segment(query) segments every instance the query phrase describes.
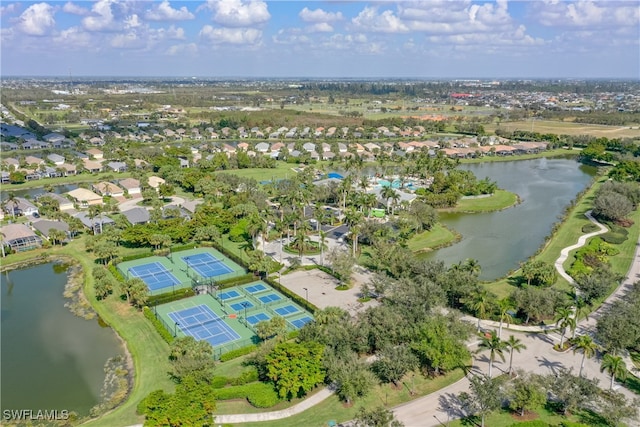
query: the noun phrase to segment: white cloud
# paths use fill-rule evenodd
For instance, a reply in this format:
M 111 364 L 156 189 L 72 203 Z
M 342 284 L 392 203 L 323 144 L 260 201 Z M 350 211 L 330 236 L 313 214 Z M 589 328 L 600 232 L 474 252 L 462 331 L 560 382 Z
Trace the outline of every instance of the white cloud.
M 171 7 L 168 0 L 163 0 L 161 3 L 146 11 L 145 18 L 154 21 L 171 21 L 190 20 L 196 17 L 184 6 L 179 9 L 175 9 Z
M 640 9 L 635 1 L 630 2 L 622 1 L 600 1 L 582 0 L 571 2 L 547 1 L 541 2 L 531 2 L 530 7 L 531 16 L 544 26 L 560 28 L 587 28 L 592 29 L 617 27 L 621 25 L 637 27 L 640 16 Z
M 38 3 L 33 5 L 32 5 L 23 12 L 18 19 L 16 27 L 20 32 L 34 36 L 44 36 L 49 34 L 55 27 L 55 18 L 54 20 L 55 9 L 50 5 L 46 3 Z
M 299 13 L 300 18 L 305 22 L 318 23 L 323 23 L 339 21 L 345 19 L 341 12 L 333 13 L 335 12 L 327 12 L 321 9 L 311 10 L 306 7 Z
M 146 47 L 146 41 L 141 38 L 135 31 L 128 31 L 130 32 L 118 34 L 113 37 L 110 43 L 112 47 L 122 49 L 140 49 Z
M 379 14 L 377 7 L 370 7 L 366 6 L 352 21 L 356 29 L 368 32 L 393 33 L 404 33 L 409 31 L 409 28 L 403 23 L 401 19 L 390 10 L 386 10 Z
M 307 27 L 306 26 L 306 31 L 311 33 L 320 32 L 333 32 L 334 28 L 328 23 L 324 22 L 319 22 L 314 24 Z
M 170 46 L 165 52 L 166 55 L 173 56 L 184 55 L 188 55 L 192 56 L 198 53 L 198 46 L 194 43 L 184 44 L 174 45 Z
M 70 27 L 70 28 L 63 30 L 53 38 L 54 43 L 58 45 L 65 46 L 66 49 L 87 48 L 91 48 L 96 46 L 89 33 L 83 30 L 79 27 Z
M 75 4 L 69 1 L 70 2 L 65 3 L 62 10 L 67 13 L 75 15 L 83 16 L 87 16 L 91 13 L 90 10 Z
M 111 0 L 100 0 L 94 4 L 91 11 L 91 16 L 87 16 L 81 21 L 84 28 L 90 31 L 113 31 L 117 29 L 118 25 L 114 17 L 111 5 L 115 3 Z
M 276 34 L 272 36 L 272 41 L 277 44 L 294 45 L 307 45 L 313 43 L 313 40 L 308 36 L 302 33 L 302 30 L 298 28 L 291 28 L 289 29 L 283 29 L 279 30 Z
M 237 45 L 256 45 L 261 43 L 262 31 L 254 28 L 215 28 L 209 25 L 205 25 L 199 33 L 200 37 L 216 44 L 221 44 L 225 43 Z
M 13 3 L 6 6 L 0 6 L 0 16 L 3 16 L 11 14 L 18 12 L 20 5 L 19 3 Z
M 266 23 L 271 17 L 266 3 L 260 0 L 252 1 L 247 2 L 243 0 L 208 0 L 206 4 L 197 9 L 199 10 L 203 8 L 213 11 L 213 15 L 212 20 L 224 26 L 233 27 L 248 27 L 260 24 Z
M 166 34 L 167 38 L 177 40 L 185 40 L 186 38 L 184 29 L 180 27 L 176 27 L 172 24 L 168 29 L 164 30 L 163 30 Z

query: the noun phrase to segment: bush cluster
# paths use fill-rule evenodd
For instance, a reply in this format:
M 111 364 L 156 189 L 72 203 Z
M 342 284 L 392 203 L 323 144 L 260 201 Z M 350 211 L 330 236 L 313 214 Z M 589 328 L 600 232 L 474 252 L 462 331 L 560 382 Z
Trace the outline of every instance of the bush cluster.
M 250 383 L 258 381 L 258 373 L 257 369 L 252 369 L 244 371 L 239 377 L 233 377 L 215 376 L 212 380 L 211 384 L 213 388 L 219 389 L 228 386 L 226 385 L 237 386 L 244 385 Z
M 256 350 L 257 346 L 255 345 L 251 345 L 234 350 L 228 352 L 221 355 L 220 362 L 228 361 L 251 353 Z
M 274 406 L 281 401 L 272 384 L 259 382 L 254 382 L 252 383 L 238 386 L 216 389 L 214 393 L 217 400 L 225 400 L 245 398 L 253 406 L 259 408 L 268 408 Z
M 174 339 L 173 335 L 167 330 L 162 322 L 156 318 L 152 310 L 145 306 L 143 309 L 144 316 L 152 323 L 160 335 L 167 343 L 171 344 Z

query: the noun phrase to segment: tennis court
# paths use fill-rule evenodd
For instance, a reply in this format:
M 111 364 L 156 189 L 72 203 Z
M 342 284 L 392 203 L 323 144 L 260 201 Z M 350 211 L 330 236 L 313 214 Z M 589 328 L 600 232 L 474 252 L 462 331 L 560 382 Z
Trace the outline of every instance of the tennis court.
M 239 312 L 246 309 L 250 309 L 254 307 L 254 304 L 249 301 L 245 300 L 243 301 L 234 303 L 229 305 L 234 311 Z
M 265 285 L 261 283 L 257 283 L 257 284 L 244 287 L 244 288 L 248 293 L 253 294 L 258 293 L 264 291 L 268 289 Z
M 301 311 L 296 307 L 292 305 L 286 305 L 288 306 L 279 307 L 274 309 L 273 311 L 279 315 L 285 317 L 295 313 L 297 313 Z
M 299 329 L 303 327 L 304 325 L 313 320 L 311 317 L 307 316 L 301 318 L 289 321 L 289 322 L 295 329 Z
M 206 305 L 202 304 L 194 307 L 168 313 L 169 316 L 185 335 L 191 336 L 198 340 L 205 340 L 215 347 L 240 338 L 241 337 Z
M 249 316 L 246 317 L 247 322 L 253 326 L 257 324 L 262 321 L 267 321 L 271 319 L 271 318 L 268 314 L 264 313 L 257 313 L 257 314 Z
M 258 296 L 258 298 L 262 303 L 266 304 L 282 300 L 282 297 L 277 294 L 273 293 L 271 293 L 266 295 Z
M 129 267 L 128 272 L 129 276 L 142 279 L 151 292 L 160 289 L 179 285 L 181 282 L 159 262 L 150 263 Z
M 225 301 L 230 299 L 234 299 L 240 297 L 240 293 L 239 292 L 235 290 L 230 290 L 232 291 L 218 293 L 218 298 L 219 296 L 220 300 Z
M 226 265 L 224 261 L 217 258 L 207 252 L 203 252 L 194 254 L 182 257 L 182 259 L 187 265 L 189 267 L 196 271 L 201 277 L 208 278 L 222 275 L 232 273 L 233 269 Z

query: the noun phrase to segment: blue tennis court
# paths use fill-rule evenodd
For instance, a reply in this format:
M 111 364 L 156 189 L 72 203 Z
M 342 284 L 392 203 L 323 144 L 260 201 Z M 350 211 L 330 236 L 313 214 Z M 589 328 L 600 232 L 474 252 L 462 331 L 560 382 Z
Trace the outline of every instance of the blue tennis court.
M 290 322 L 296 329 L 299 329 L 303 327 L 304 325 L 313 320 L 311 317 L 310 317 L 307 316 L 302 318 L 294 320 Z
M 269 294 L 258 297 L 259 300 L 263 303 L 268 303 L 281 300 L 282 298 L 278 295 L 274 293 L 270 294 Z
M 131 267 L 128 270 L 129 275 L 136 278 L 140 278 L 146 284 L 150 291 L 154 291 L 160 289 L 174 286 L 180 284 L 180 281 L 172 274 L 159 262 L 150 263 Z
M 246 317 L 248 318 L 246 319 L 249 324 L 254 325 L 262 321 L 266 321 L 270 319 L 270 318 L 267 314 L 263 313 L 259 313 L 257 314 Z
M 240 293 L 235 290 L 231 290 L 231 291 L 219 293 L 218 296 L 222 301 L 229 300 L 227 299 L 232 299 L 236 298 L 240 296 Z
M 186 335 L 192 336 L 199 341 L 205 340 L 215 347 L 240 338 L 238 334 L 207 306 L 202 304 L 194 307 L 169 313 L 168 315 L 175 324 Z
M 286 316 L 300 311 L 299 309 L 292 305 L 287 305 L 289 306 L 280 307 L 273 310 L 278 314 L 282 316 Z
M 208 253 L 198 253 L 190 256 L 182 257 L 182 259 L 187 265 L 189 267 L 196 271 L 201 277 L 207 278 L 221 275 L 233 272 L 233 269 L 225 265 L 223 261 L 216 258 L 212 255 Z
M 252 294 L 260 292 L 266 290 L 267 288 L 266 286 L 260 283 L 258 283 L 258 284 L 245 287 L 244 289 L 248 292 Z
M 247 301 L 242 301 L 244 302 L 233 303 L 235 304 L 230 304 L 230 307 L 237 312 L 254 307 L 254 306 L 251 302 Z

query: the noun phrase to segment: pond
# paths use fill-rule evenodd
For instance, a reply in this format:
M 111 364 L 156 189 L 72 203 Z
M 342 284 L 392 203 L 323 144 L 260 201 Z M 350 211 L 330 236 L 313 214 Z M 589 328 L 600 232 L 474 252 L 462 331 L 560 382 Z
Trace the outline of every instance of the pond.
M 9 197 L 9 193 L 13 193 L 17 197 L 25 197 L 31 199 L 35 199 L 38 195 L 48 192 L 42 187 L 37 187 L 39 188 L 21 189 L 14 190 L 8 191 L 1 191 L 1 199 L 5 200 Z M 62 185 L 56 185 L 52 186 L 53 191 L 52 192 L 56 194 L 62 194 L 75 189 L 78 188 L 78 184 L 66 184 Z
M 68 300 L 62 296 L 69 275 L 51 263 L 1 273 L 1 340 L 2 354 L 1 377 L 1 410 L 43 410 L 74 411 L 83 416 L 88 415 L 90 409 L 100 401 L 100 395 L 105 377 L 104 366 L 109 358 L 123 355 L 123 349 L 112 328 L 102 327 L 96 319 L 88 320 L 75 316 L 64 305 Z
M 496 181 L 499 187 L 518 194 L 521 200 L 520 204 L 499 212 L 471 214 L 453 213 L 440 213 L 441 222 L 462 235 L 461 241 L 451 246 L 419 256 L 429 259 L 442 260 L 448 265 L 472 258 L 478 260 L 482 268 L 480 280 L 494 280 L 506 275 L 534 254 L 544 242 L 546 236 L 550 234 L 554 224 L 559 221 L 566 206 L 583 190 L 588 187 L 596 173 L 596 168 L 578 163 L 575 159 L 553 158 L 505 162 L 491 162 L 459 165 L 459 168 L 471 171 L 480 179 L 487 177 L 491 180 Z

